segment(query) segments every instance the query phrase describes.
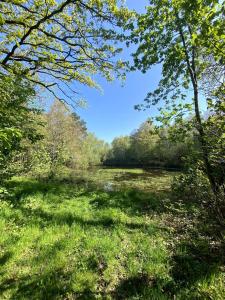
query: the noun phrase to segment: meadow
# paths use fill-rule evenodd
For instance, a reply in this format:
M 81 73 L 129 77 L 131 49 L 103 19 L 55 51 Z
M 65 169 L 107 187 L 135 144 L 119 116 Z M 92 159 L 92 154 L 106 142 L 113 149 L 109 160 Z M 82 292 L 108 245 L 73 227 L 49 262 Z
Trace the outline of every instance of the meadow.
M 202 211 L 199 203 L 177 199 L 170 190 L 170 184 L 175 172 L 155 170 L 101 168 L 81 172 L 75 171 L 53 179 L 36 179 L 28 177 L 15 177 L 7 182 L 7 193 L 0 203 L 0 299 L 134 299 L 221 299 L 225 299 L 225 275 L 224 270 L 225 255 L 224 246 L 221 242 L 221 237 L 216 235 L 213 223 Z

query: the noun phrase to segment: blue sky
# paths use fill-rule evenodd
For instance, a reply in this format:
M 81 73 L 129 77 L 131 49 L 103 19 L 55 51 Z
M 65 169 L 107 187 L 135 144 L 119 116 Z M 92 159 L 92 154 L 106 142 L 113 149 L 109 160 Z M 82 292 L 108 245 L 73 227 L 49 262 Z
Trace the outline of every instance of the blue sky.
M 78 109 L 78 114 L 86 121 L 88 130 L 95 133 L 100 138 L 108 142 L 112 141 L 114 137 L 128 134 L 135 129 L 150 116 L 156 115 L 156 108 L 153 107 L 151 110 L 145 112 L 143 111 L 139 112 L 134 109 L 134 105 L 142 102 L 148 92 L 156 86 L 160 78 L 160 68 L 158 67 L 147 74 L 143 74 L 140 72 L 135 72 L 127 74 L 127 78 L 124 86 L 122 88 L 121 83 L 122 82 L 116 81 L 109 83 L 102 79 L 99 82 L 103 89 L 103 93 L 101 93 L 97 90 L 87 88 L 83 89 L 82 94 L 88 102 L 88 107 L 84 109 Z
M 78 109 L 78 113 L 87 124 L 88 130 L 95 133 L 98 138 L 103 139 L 108 142 L 111 142 L 117 136 L 130 134 L 135 129 L 150 116 L 154 115 L 157 112 L 155 108 L 146 112 L 139 112 L 134 110 L 134 105 L 142 102 L 148 92 L 156 87 L 160 78 L 160 67 L 156 67 L 152 70 L 145 74 L 138 71 L 127 74 L 127 78 L 123 87 L 120 81 L 108 82 L 105 80 L 100 78 L 98 82 L 103 89 L 103 93 L 94 89 L 84 87 L 80 89 L 81 96 L 85 98 L 88 103 L 88 107 L 84 109 Z M 144 7 L 149 2 L 146 0 L 127 0 L 127 4 L 129 8 L 135 9 L 138 11 L 144 11 Z M 125 55 L 128 59 L 128 54 Z

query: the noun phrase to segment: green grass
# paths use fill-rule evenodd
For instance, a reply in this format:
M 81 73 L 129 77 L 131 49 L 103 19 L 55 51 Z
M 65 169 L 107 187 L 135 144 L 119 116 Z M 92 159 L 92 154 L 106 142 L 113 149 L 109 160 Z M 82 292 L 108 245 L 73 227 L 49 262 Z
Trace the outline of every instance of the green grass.
M 202 220 L 198 205 L 193 203 L 182 203 L 171 198 L 169 187 L 173 173 L 154 171 L 148 172 L 138 169 L 97 169 L 89 172 L 75 172 L 53 181 L 36 180 L 28 178 L 15 178 L 8 182 L 9 197 L 1 201 L 0 222 L 0 299 L 144 299 L 213 299 L 225 299 L 224 276 L 224 247 L 216 238 L 212 239 L 209 225 Z

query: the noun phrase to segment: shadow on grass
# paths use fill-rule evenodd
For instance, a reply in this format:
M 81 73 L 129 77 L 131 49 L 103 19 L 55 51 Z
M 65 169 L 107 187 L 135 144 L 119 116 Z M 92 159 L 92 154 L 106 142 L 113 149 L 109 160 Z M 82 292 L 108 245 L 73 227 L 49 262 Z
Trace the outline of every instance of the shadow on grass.
M 97 209 L 114 208 L 118 208 L 127 213 L 131 215 L 142 215 L 146 213 L 160 213 L 165 209 L 163 205 L 163 199 L 167 197 L 165 193 L 143 192 L 132 189 L 127 189 L 122 190 L 118 192 L 109 192 L 106 194 L 101 195 L 95 199 L 90 202 L 93 207 Z
M 132 299 L 132 297 L 135 297 L 135 299 L 143 299 L 143 296 L 149 296 L 151 290 L 151 293 L 157 293 L 159 298 L 159 296 L 163 294 L 158 290 L 157 285 L 158 285 L 158 281 L 157 279 L 146 274 L 140 274 L 137 276 L 129 277 L 129 278 L 122 280 L 121 281 L 117 287 L 114 293 L 114 299 Z
M 69 273 L 65 273 L 65 271 L 61 269 L 56 269 L 56 270 L 38 275 L 24 276 L 19 278 L 13 279 L 8 279 L 3 282 L 0 287 L 0 292 L 2 293 L 8 290 L 12 290 L 14 291 L 9 299 L 19 300 L 30 299 L 40 300 L 38 299 L 59 299 L 56 297 L 62 296 L 61 299 L 65 299 L 67 293 L 71 291 L 70 285 L 69 285 L 71 274 Z
M 66 199 L 73 199 L 70 201 L 75 201 L 73 197 L 82 196 L 92 197 L 92 193 L 97 191 L 100 196 L 90 201 L 93 209 L 119 208 L 122 211 L 132 216 L 155 213 L 160 213 L 165 212 L 164 199 L 168 198 L 168 192 L 159 191 L 153 192 L 148 192 L 130 188 L 128 187 L 123 187 L 108 191 L 101 183 L 96 183 L 92 181 L 87 181 L 83 177 L 66 181 L 36 181 L 38 180 L 30 181 L 9 181 L 8 187 L 12 192 L 12 196 L 8 199 L 15 207 L 22 208 L 21 202 L 25 197 L 37 194 L 42 194 L 43 197 L 49 194 L 57 196 L 60 195 L 59 200 L 61 202 Z M 133 174 L 135 175 L 141 175 L 143 174 Z
M 61 187 L 55 183 L 53 184 L 47 182 L 34 180 L 22 180 L 18 181 L 10 180 L 6 185 L 9 190 L 11 193 L 12 197 L 8 198 L 15 205 L 19 204 L 20 200 L 27 196 L 34 195 L 38 193 L 42 193 L 44 195 L 49 192 L 56 193 L 60 192 L 61 191 Z
M 197 238 L 193 239 L 185 239 L 176 244 L 174 254 L 171 259 L 172 267 L 170 272 L 173 280 L 164 288 L 172 295 L 182 291 L 184 289 L 189 289 L 193 291 L 193 299 L 211 299 L 211 297 L 203 292 L 199 291 L 198 286 L 197 286 L 199 282 L 203 282 L 207 285 L 210 281 L 213 276 L 218 274 L 225 266 L 225 244 L 221 241 L 216 244 L 216 242 L 211 242 L 206 238 Z M 198 291 L 197 295 L 195 293 Z
M 83 290 L 79 293 L 75 293 L 73 287 L 73 270 L 70 266 L 52 267 L 51 261 L 55 259 L 59 251 L 64 251 L 67 239 L 63 238 L 59 240 L 41 250 L 38 254 L 29 261 L 30 265 L 35 265 L 39 267 L 29 275 L 20 275 L 20 274 L 3 279 L 0 283 L 0 299 L 5 299 L 5 295 L 10 292 L 10 299 L 17 300 L 33 299 L 36 300 L 44 299 L 48 300 L 57 299 L 96 299 L 97 293 L 93 293 L 88 283 L 83 282 Z M 50 270 L 48 266 L 50 263 Z
M 10 299 L 20 300 L 31 299 L 37 300 L 42 299 L 50 300 L 53 299 L 101 299 L 131 299 L 129 297 L 141 295 L 149 289 L 154 289 L 157 293 L 161 292 L 157 288 L 158 283 L 156 279 L 147 275 L 143 274 L 125 279 L 121 280 L 114 291 L 106 291 L 108 283 L 100 278 L 101 290 L 97 290 L 93 291 L 93 287 L 89 283 L 84 281 L 82 287 L 79 291 L 74 291 L 73 283 L 76 283 L 76 279 L 73 279 L 73 268 L 69 270 L 67 266 L 49 270 L 48 265 L 57 255 L 58 251 L 64 251 L 66 243 L 66 238 L 62 238 L 44 249 L 35 257 L 31 259 L 30 264 L 40 265 L 35 272 L 25 276 L 22 275 L 9 278 L 6 277 L 0 284 L 0 295 L 7 295 L 7 292 L 10 291 Z M 98 262 L 94 259 L 96 255 L 92 254 L 89 256 L 90 261 L 87 268 L 96 272 L 99 272 Z
M 39 208 L 35 209 L 31 209 L 22 207 L 19 208 L 23 214 L 23 216 L 26 221 L 27 225 L 37 225 L 43 228 L 47 226 L 56 225 L 62 226 L 67 225 L 70 227 L 76 224 L 84 228 L 93 227 L 112 230 L 115 226 L 123 226 L 125 231 L 140 230 L 146 232 L 150 235 L 150 234 L 155 235 L 159 230 L 163 230 L 160 226 L 146 225 L 146 223 L 138 222 L 131 222 L 121 221 L 118 219 L 114 219 L 111 217 L 106 215 L 95 217 L 89 219 L 83 218 L 72 213 L 68 212 L 63 213 L 51 212 L 47 212 Z
M 9 251 L 5 252 L 1 257 L 0 255 L 0 266 L 2 266 L 7 263 L 8 260 L 12 257 L 12 253 Z
M 105 291 L 93 292 L 92 288 L 84 285 L 83 289 L 78 292 L 74 292 L 71 283 L 72 272 L 67 272 L 63 269 L 57 269 L 37 275 L 27 276 L 22 276 L 19 278 L 6 280 L 1 284 L 0 291 L 2 293 L 8 290 L 14 290 L 10 298 L 11 300 L 22 300 L 29 299 L 38 300 L 43 299 L 47 300 L 58 299 L 77 299 L 81 300 L 112 299 L 118 300 L 123 299 L 151 299 L 149 298 L 143 298 L 143 296 L 153 294 L 157 295 L 157 298 L 150 298 L 153 299 L 164 299 L 162 291 L 158 287 L 157 280 L 148 276 L 143 274 L 135 277 L 131 277 L 127 279 L 121 280 L 119 284 L 114 291 L 107 292 Z
M 61 296 L 65 300 L 69 292 L 75 299 L 97 299 L 97 297 L 105 297 L 110 296 L 114 299 L 130 299 L 133 297 L 141 297 L 149 292 L 158 294 L 158 299 L 164 299 L 163 297 L 173 298 L 187 288 L 192 288 L 193 294 L 190 294 L 190 299 L 197 299 L 195 294 L 195 285 L 202 280 L 206 280 L 218 272 L 220 268 L 224 266 L 225 262 L 225 249 L 224 244 L 210 241 L 210 230 L 205 235 L 203 227 L 211 227 L 210 220 L 203 218 L 196 223 L 197 228 L 189 229 L 188 235 L 181 234 L 174 244 L 172 249 L 173 253 L 170 261 L 171 267 L 171 280 L 167 283 L 162 282 L 158 279 L 141 274 L 133 277 L 122 279 L 111 294 L 94 293 L 86 287 L 79 293 L 74 294 L 71 288 L 70 283 L 71 274 L 61 269 L 57 269 L 49 273 L 45 273 L 16 279 L 8 279 L 1 283 L 0 292 L 10 289 L 16 290 L 10 299 L 56 299 Z M 103 216 L 99 218 L 87 219 L 80 217 L 69 212 L 65 213 L 47 212 L 39 208 L 31 209 L 23 207 L 21 200 L 26 196 L 31 195 L 36 193 L 62 195 L 61 200 L 66 196 L 71 186 L 71 195 L 77 193 L 77 189 L 74 190 L 76 184 L 82 187 L 87 186 L 87 190 L 81 194 L 91 197 L 91 193 L 95 188 L 95 184 L 90 185 L 80 179 L 71 183 L 33 181 L 29 182 L 9 182 L 9 188 L 14 188 L 14 196 L 9 199 L 17 208 L 21 210 L 25 218 L 32 216 L 34 222 L 44 227 L 46 224 L 69 225 L 78 224 L 82 226 L 90 226 L 108 228 L 119 225 L 123 225 L 130 230 L 140 229 L 145 230 L 147 225 L 136 223 L 124 223 L 109 216 Z M 181 221 L 183 216 L 179 211 L 172 210 L 165 204 L 163 199 L 171 196 L 167 193 L 160 192 L 156 193 L 150 193 L 129 189 L 125 189 L 118 191 L 104 192 L 100 193 L 100 196 L 90 201 L 92 208 L 98 210 L 109 208 L 118 208 L 122 211 L 131 216 L 139 216 L 143 214 L 172 214 L 172 218 L 179 216 Z M 59 245 L 53 249 L 50 247 L 46 253 L 44 259 L 54 255 L 59 248 L 64 246 Z M 12 254 L 7 251 L 0 259 L 0 265 L 4 265 L 10 258 Z M 194 203 L 182 203 L 187 210 L 192 205 L 197 205 Z M 179 207 L 180 203 L 177 203 L 175 199 L 173 205 Z M 207 295 L 200 295 L 201 299 L 207 299 Z M 140 178 L 138 174 L 132 174 L 134 178 Z M 188 222 L 192 222 L 190 217 Z

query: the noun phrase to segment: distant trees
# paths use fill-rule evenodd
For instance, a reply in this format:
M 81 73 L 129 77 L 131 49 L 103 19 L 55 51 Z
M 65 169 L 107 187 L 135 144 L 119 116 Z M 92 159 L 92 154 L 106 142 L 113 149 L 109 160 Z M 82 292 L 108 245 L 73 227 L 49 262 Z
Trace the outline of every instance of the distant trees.
M 53 176 L 67 168 L 74 169 L 81 169 L 102 164 L 108 150 L 107 144 L 104 142 L 98 139 L 92 134 L 87 131 L 85 124 L 76 113 L 72 112 L 70 108 L 56 99 L 48 112 L 43 112 L 38 117 L 39 122 L 42 124 L 36 128 L 42 138 L 34 144 L 26 142 L 26 148 L 19 154 L 17 158 L 24 167 L 24 171 L 33 173 L 35 175 Z
M 154 128 L 150 121 L 148 120 L 142 124 L 131 136 L 131 141 L 132 157 L 138 162 L 142 165 L 148 164 L 148 165 L 152 164 L 153 166 L 157 161 L 158 165 L 160 160 L 156 152 L 156 145 L 159 139 L 159 136 L 154 132 Z
M 106 164 L 117 165 L 125 165 L 131 163 L 130 150 L 131 142 L 131 138 L 128 136 L 122 136 L 115 138 L 112 142 L 111 149 L 110 149 L 106 160 Z
M 184 162 L 183 158 L 189 153 L 192 147 L 194 147 L 194 141 L 186 139 L 182 142 L 178 141 L 172 141 L 169 137 L 168 131 L 164 129 L 156 130 L 156 127 L 152 124 L 150 120 L 147 120 L 134 132 L 129 136 L 118 137 L 114 139 L 105 162 L 106 165 L 127 166 L 152 167 L 183 168 Z
M 102 165 L 106 158 L 109 149 L 109 145 L 102 140 L 100 140 L 92 133 L 88 133 L 83 141 L 82 146 L 82 154 L 80 164 L 81 162 L 81 166 L 85 167 L 98 166 Z

